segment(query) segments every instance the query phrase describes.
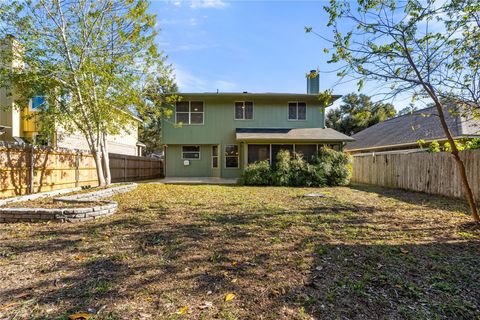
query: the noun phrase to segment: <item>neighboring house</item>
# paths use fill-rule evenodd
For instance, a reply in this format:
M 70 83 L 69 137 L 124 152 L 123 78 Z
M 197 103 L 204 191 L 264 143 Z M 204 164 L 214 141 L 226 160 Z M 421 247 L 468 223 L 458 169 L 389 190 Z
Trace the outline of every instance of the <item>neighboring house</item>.
M 19 106 L 15 104 L 20 93 L 13 88 L 0 88 L 0 139 L 5 141 L 28 142 L 38 141 L 39 135 L 35 115 L 39 107 L 45 103 L 44 97 L 40 95 L 34 97 L 24 106 Z M 107 137 L 108 142 L 109 152 L 114 153 L 130 155 L 141 155 L 145 145 L 138 141 L 138 126 L 141 120 L 132 115 L 132 120 L 131 125 L 126 128 L 119 134 Z M 67 133 L 58 127 L 53 137 L 48 138 L 50 146 L 57 147 L 85 150 L 89 150 L 87 142 L 80 133 Z M 14 37 L 10 37 L 1 41 L 0 50 L 12 50 L 17 53 L 19 49 L 14 49 L 18 44 Z M 11 68 L 22 68 L 21 56 L 16 56 L 11 63 Z
M 393 151 L 420 149 L 419 140 L 423 140 L 426 147 L 432 141 L 444 142 L 447 140 L 441 126 L 436 107 L 429 107 L 412 113 L 396 117 L 374 125 L 355 134 L 351 137 L 356 141 L 348 143 L 344 150 L 350 153 L 363 153 Z M 480 121 L 465 118 L 460 116 L 452 109 L 453 112 L 444 112 L 447 123 L 454 139 L 468 139 L 480 137 Z
M 178 94 L 183 98 L 176 106 L 174 116 L 163 120 L 163 142 L 165 146 L 165 176 L 170 177 L 216 177 L 235 178 L 240 176 L 244 168 L 250 163 L 261 160 L 275 161 L 277 153 L 283 149 L 303 154 L 305 159 L 311 159 L 321 145 L 329 145 L 340 150 L 345 142 L 354 140 L 332 129 L 325 128 L 325 116 L 324 109 L 318 98 L 319 81 L 318 76 L 307 79 L 307 94 L 283 93 L 189 93 Z

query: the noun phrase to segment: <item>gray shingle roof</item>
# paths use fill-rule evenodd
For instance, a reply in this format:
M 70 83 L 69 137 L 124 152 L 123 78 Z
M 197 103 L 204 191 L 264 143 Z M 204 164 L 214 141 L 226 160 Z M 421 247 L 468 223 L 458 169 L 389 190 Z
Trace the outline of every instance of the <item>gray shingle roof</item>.
M 421 139 L 427 141 L 445 139 L 445 135 L 441 126 L 437 111 L 435 107 L 430 107 L 405 115 L 393 118 L 375 125 L 359 132 L 352 136 L 356 141 L 347 144 L 344 150 L 353 151 L 367 149 L 373 149 L 408 144 L 414 144 Z M 445 114 L 447 122 L 452 134 L 456 138 L 465 137 L 480 136 L 480 120 L 466 119 L 457 115 L 457 114 L 445 111 Z
M 331 128 L 236 128 L 236 139 L 240 141 L 295 141 L 299 142 L 303 141 L 318 142 L 331 142 L 354 141 L 351 137 L 345 135 Z

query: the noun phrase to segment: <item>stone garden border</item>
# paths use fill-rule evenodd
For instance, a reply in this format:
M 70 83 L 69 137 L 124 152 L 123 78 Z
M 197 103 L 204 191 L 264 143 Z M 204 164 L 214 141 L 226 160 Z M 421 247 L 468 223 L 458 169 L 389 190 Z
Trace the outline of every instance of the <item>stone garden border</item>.
M 43 222 L 47 221 L 70 222 L 76 222 L 90 220 L 111 215 L 117 211 L 118 202 L 112 201 L 99 201 L 103 204 L 90 207 L 74 208 L 57 208 L 53 209 L 39 208 L 7 208 L 9 207 L 0 208 L 0 222 Z M 54 201 L 74 203 L 82 203 L 94 201 L 103 198 L 130 191 L 137 187 L 136 182 L 124 185 L 114 185 L 110 188 L 81 194 L 76 194 L 69 196 L 54 198 Z M 33 195 L 14 198 L 14 201 L 7 199 L 1 201 L 0 205 L 14 202 L 30 200 L 51 196 L 53 194 L 48 192 L 40 195 Z M 63 194 L 80 190 L 80 188 L 75 188 L 76 190 L 69 189 L 60 193 Z

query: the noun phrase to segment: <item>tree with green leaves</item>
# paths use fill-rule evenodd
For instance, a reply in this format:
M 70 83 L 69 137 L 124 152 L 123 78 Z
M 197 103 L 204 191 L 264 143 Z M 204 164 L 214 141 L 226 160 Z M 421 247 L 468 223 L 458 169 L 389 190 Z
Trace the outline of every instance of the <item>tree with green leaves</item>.
M 369 0 L 354 2 L 343 0 L 331 0 L 325 9 L 329 15 L 328 25 L 333 31 L 333 39 L 325 39 L 331 43 L 331 47 L 324 50 L 331 53 L 330 63 L 341 63 L 339 76 L 357 78 L 359 87 L 366 81 L 372 80 L 385 83 L 389 90 L 388 95 L 393 96 L 410 94 L 412 101 L 420 99 L 433 103 L 437 109 L 439 122 L 451 146 L 451 153 L 456 162 L 472 216 L 475 222 L 480 221 L 476 203 L 469 183 L 464 165 L 445 118 L 446 103 L 452 103 L 477 117 L 480 104 L 480 24 L 480 3 L 475 0 L 458 0 L 446 1 L 424 0 Z M 306 28 L 306 32 L 314 32 L 323 39 L 322 35 L 310 28 Z
M 393 105 L 389 103 L 377 102 L 373 102 L 368 95 L 351 93 L 342 97 L 342 104 L 336 109 L 332 109 L 327 113 L 326 126 L 346 134 L 351 135 L 363 130 L 373 125 L 391 118 L 396 115 L 396 111 Z
M 145 103 L 145 89 L 158 78 L 157 70 L 161 70 L 165 62 L 154 41 L 157 34 L 155 27 L 156 17 L 148 12 L 149 3 L 145 0 L 110 0 L 100 1 L 90 0 L 74 1 L 46 0 L 31 1 L 27 0 L 14 0 L 0 3 L 0 36 L 13 38 L 17 50 L 10 51 L 2 50 L 2 59 L 17 59 L 21 61 L 17 68 L 2 67 L 0 71 L 0 83 L 2 87 L 12 86 L 21 93 L 17 98 L 21 106 L 32 96 L 40 94 L 46 97 L 47 104 L 39 113 L 37 117 L 44 131 L 49 131 L 61 129 L 66 132 L 79 132 L 84 137 L 95 160 L 99 185 L 110 184 L 110 176 L 107 137 L 119 133 L 130 125 L 132 121 L 131 113 L 136 107 Z
M 136 111 L 139 117 L 142 119 L 143 123 L 139 131 L 140 141 L 146 144 L 146 150 L 147 154 L 155 153 L 161 151 L 163 145 L 162 140 L 162 118 L 168 119 L 172 117 L 175 104 L 180 98 L 176 93 L 178 90 L 171 65 L 163 64 L 157 72 L 158 76 L 153 81 L 149 82 L 145 90 L 145 103 L 138 106 Z

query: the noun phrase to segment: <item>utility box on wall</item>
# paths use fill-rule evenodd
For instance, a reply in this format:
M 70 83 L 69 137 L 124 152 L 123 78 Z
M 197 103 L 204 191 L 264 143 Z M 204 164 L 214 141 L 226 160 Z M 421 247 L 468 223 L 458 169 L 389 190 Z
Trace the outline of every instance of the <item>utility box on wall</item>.
M 183 163 L 184 166 L 189 166 L 190 164 L 190 160 L 184 160 Z

